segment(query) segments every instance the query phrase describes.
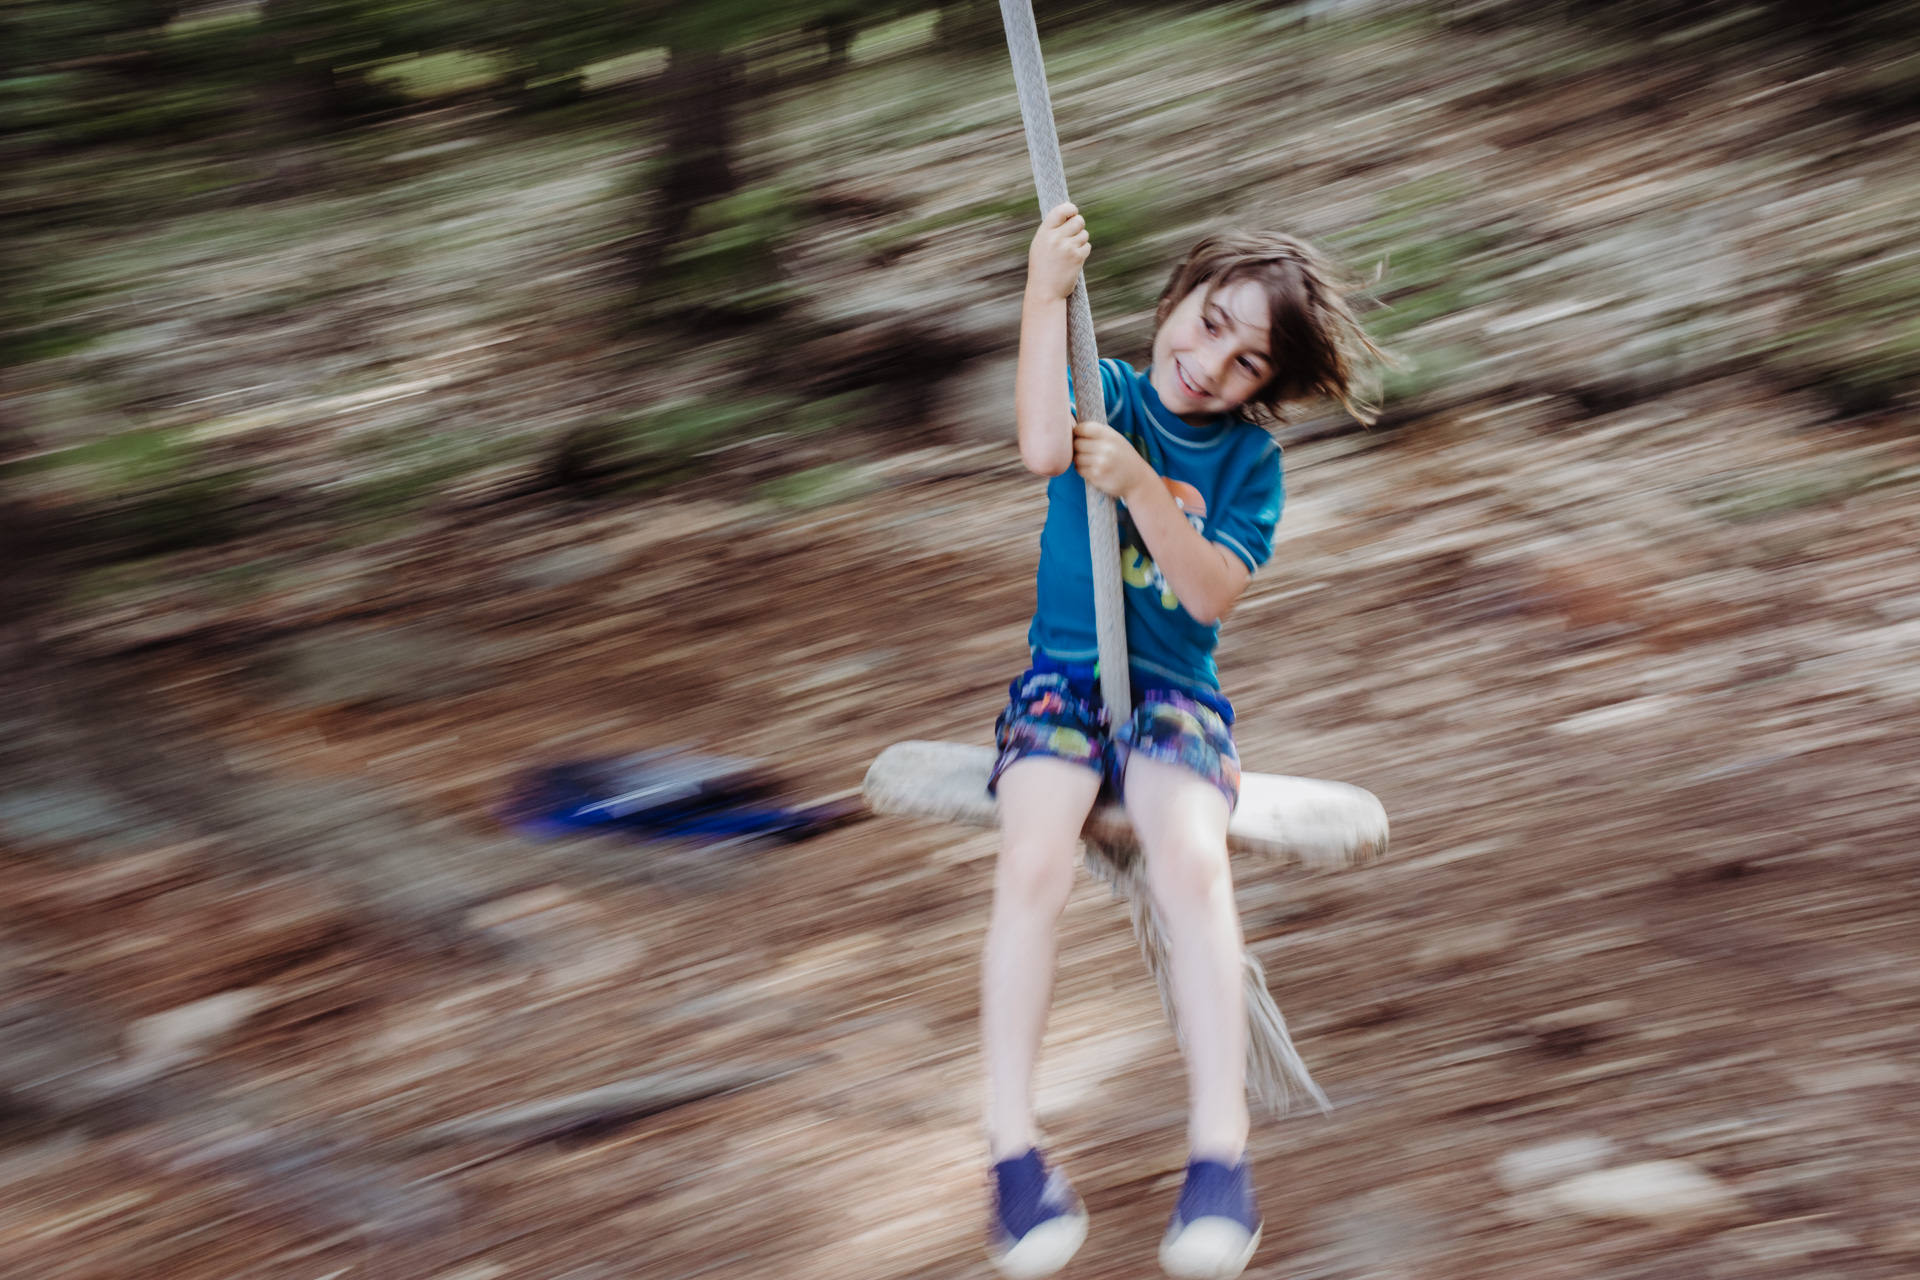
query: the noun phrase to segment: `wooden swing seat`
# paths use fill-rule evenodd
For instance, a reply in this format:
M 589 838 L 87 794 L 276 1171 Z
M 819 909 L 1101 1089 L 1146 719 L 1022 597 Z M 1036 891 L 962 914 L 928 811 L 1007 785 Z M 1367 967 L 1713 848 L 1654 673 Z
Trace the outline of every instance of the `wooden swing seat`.
M 1362 788 L 1344 783 L 1281 775 L 1247 773 L 1242 776 L 1241 797 L 1229 823 L 1228 844 L 1233 852 L 1290 861 L 1311 869 L 1330 870 L 1369 863 L 1385 855 L 1388 841 L 1388 819 L 1380 800 Z M 988 827 L 996 825 L 996 803 L 986 786 L 996 753 L 989 746 L 931 741 L 903 741 L 885 748 L 869 768 L 861 790 L 873 812 Z M 1137 845 L 1134 830 L 1120 805 L 1104 800 L 1090 813 L 1082 838 L 1122 855 Z

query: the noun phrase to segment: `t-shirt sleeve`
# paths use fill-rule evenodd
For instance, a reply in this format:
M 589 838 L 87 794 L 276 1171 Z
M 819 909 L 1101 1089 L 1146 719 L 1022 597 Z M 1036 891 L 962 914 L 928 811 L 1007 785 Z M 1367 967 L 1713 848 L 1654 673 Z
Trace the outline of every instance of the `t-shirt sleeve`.
M 1244 471 L 1220 519 L 1209 525 L 1208 537 L 1226 547 L 1247 564 L 1250 571 L 1258 570 L 1271 556 L 1274 536 L 1284 502 L 1284 488 L 1282 458 L 1280 447 L 1261 432 L 1262 450 L 1253 454 L 1254 461 Z

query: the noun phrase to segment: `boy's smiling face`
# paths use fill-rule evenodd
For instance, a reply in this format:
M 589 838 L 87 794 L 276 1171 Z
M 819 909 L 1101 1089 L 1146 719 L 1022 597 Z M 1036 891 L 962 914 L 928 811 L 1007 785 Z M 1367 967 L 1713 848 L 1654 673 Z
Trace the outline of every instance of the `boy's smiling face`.
M 1220 414 L 1236 411 L 1265 386 L 1274 373 L 1270 345 L 1271 307 L 1266 290 L 1254 279 L 1239 279 L 1216 288 L 1210 281 L 1194 289 L 1176 305 L 1154 336 L 1150 383 L 1169 411 L 1197 426 Z

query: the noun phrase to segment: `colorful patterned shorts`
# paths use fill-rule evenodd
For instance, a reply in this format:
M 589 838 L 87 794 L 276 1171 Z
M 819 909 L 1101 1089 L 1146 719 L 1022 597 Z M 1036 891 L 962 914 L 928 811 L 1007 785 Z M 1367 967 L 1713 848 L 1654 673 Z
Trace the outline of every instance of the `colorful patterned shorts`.
M 1223 792 L 1231 809 L 1237 802 L 1241 769 L 1231 733 L 1232 709 L 1224 698 L 1153 686 L 1133 687 L 1134 711 L 1127 723 L 1115 733 L 1091 668 L 1065 667 L 1039 661 L 1011 683 L 1009 704 L 996 720 L 995 739 L 999 754 L 988 783 L 990 792 L 1008 766 L 1029 756 L 1052 757 L 1083 765 L 1102 775 L 1104 790 L 1119 799 L 1128 761 L 1135 753 L 1191 771 Z

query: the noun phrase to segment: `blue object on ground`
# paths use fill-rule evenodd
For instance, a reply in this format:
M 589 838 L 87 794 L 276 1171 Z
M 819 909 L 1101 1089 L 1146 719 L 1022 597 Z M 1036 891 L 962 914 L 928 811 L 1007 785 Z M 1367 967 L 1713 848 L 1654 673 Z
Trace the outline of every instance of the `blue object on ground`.
M 594 831 L 621 831 L 656 839 L 706 839 L 755 836 L 799 841 L 851 820 L 865 810 L 856 800 L 832 800 L 802 806 L 781 802 L 775 780 L 762 765 L 750 760 L 702 755 L 678 750 L 657 750 L 621 757 L 565 762 L 534 769 L 519 779 L 503 815 L 507 824 L 531 835 L 549 836 Z

